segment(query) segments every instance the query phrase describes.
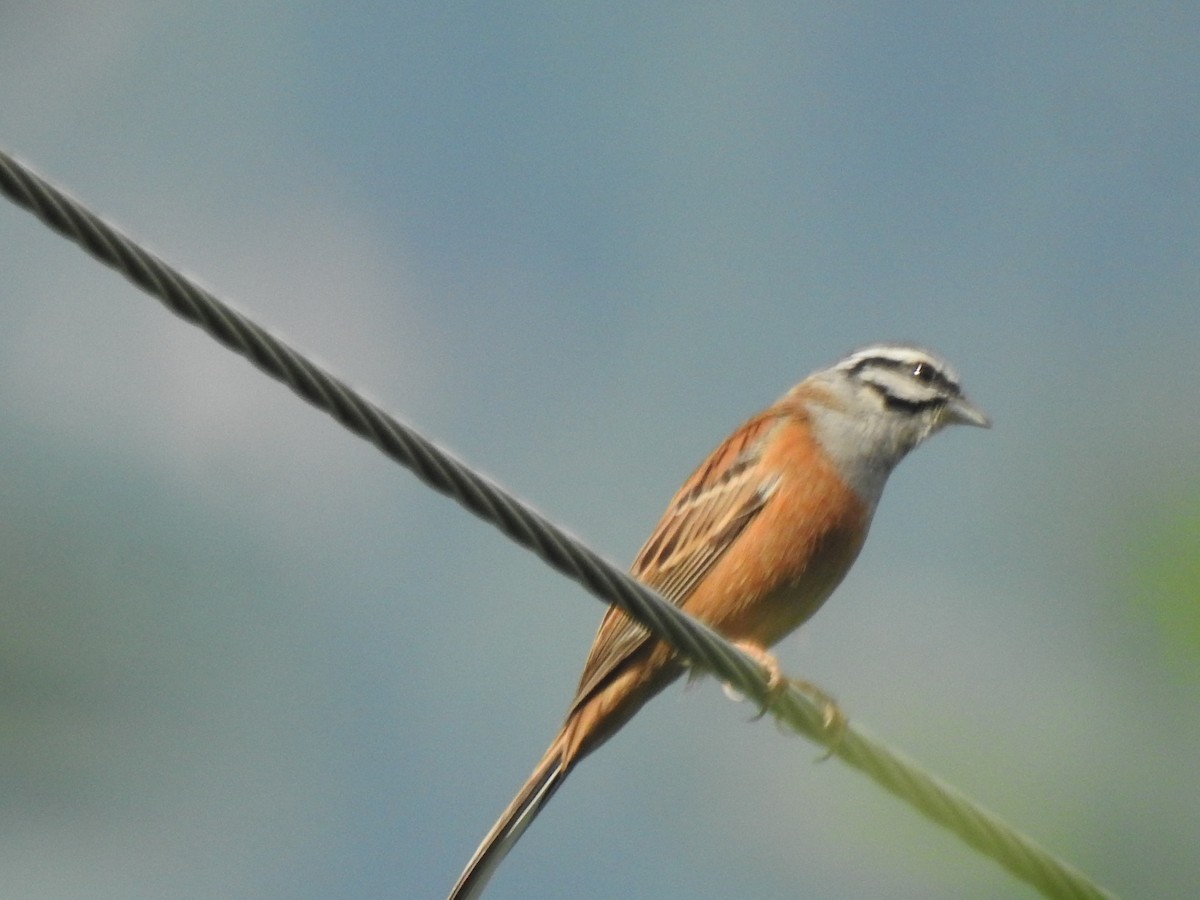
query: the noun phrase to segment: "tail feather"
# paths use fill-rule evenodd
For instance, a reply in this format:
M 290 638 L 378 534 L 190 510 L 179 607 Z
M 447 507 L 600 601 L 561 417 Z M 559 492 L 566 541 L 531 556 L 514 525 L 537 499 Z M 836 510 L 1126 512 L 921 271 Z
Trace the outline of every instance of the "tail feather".
M 563 756 L 557 740 L 533 772 L 522 788 L 485 837 L 466 866 L 449 896 L 448 900 L 474 900 L 481 895 L 495 870 L 564 780 L 568 771 L 563 762 Z

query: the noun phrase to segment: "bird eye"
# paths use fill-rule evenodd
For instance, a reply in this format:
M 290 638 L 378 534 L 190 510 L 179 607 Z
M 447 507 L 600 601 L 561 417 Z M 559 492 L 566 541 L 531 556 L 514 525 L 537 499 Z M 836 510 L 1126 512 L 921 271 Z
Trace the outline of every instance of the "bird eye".
M 937 370 L 932 366 L 925 362 L 919 362 L 914 365 L 911 373 L 914 378 L 923 383 L 929 384 L 936 380 L 938 375 Z

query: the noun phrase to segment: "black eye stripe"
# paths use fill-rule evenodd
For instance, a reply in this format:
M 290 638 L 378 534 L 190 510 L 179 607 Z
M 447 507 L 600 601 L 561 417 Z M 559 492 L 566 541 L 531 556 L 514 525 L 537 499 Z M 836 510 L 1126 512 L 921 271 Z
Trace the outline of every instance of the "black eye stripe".
M 960 387 L 935 366 L 927 362 L 919 362 L 913 367 L 912 375 L 921 382 L 937 387 L 946 393 L 958 393 Z
M 944 406 L 947 402 L 947 398 L 943 395 L 936 396 L 928 399 L 920 400 L 901 398 L 890 393 L 877 384 L 867 382 L 871 388 L 875 389 L 881 396 L 885 405 L 891 409 L 901 409 L 914 414 L 923 410 Z
M 956 396 L 960 391 L 959 385 L 953 380 L 945 375 L 938 367 L 928 360 L 922 359 L 903 360 L 890 357 L 877 356 L 858 360 L 850 370 L 852 374 L 861 375 L 865 369 L 875 368 L 905 373 L 919 383 L 927 386 L 945 395 Z

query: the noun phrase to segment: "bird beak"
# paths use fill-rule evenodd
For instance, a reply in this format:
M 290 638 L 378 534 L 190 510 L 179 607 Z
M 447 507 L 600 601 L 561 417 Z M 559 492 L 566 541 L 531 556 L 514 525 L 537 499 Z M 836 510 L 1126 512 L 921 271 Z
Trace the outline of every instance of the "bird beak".
M 951 401 L 944 409 L 944 424 L 959 424 L 987 428 L 991 427 L 991 421 L 988 416 L 975 406 L 964 396 L 959 396 Z

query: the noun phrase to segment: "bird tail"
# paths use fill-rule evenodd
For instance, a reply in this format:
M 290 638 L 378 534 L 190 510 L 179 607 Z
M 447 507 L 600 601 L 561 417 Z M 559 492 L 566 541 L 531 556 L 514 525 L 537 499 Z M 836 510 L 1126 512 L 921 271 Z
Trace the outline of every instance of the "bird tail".
M 560 742 L 556 740 L 513 800 L 487 834 L 466 866 L 449 896 L 448 900 L 474 900 L 481 895 L 496 868 L 516 843 L 566 777 L 568 771 Z

